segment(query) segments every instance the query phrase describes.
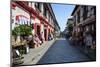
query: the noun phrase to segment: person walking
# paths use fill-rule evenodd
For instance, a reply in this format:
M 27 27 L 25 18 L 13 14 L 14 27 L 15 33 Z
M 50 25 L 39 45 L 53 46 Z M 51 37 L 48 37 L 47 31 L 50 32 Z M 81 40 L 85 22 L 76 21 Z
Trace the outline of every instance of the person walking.
M 35 45 L 34 46 L 35 48 L 40 46 L 41 44 L 42 43 L 37 34 L 35 34 L 34 39 L 34 43 Z
M 44 41 L 43 32 L 41 32 L 40 35 L 40 39 L 43 44 Z
M 87 53 L 88 53 L 92 45 L 92 41 L 93 39 L 90 33 L 88 32 L 87 31 L 85 38 L 85 49 Z

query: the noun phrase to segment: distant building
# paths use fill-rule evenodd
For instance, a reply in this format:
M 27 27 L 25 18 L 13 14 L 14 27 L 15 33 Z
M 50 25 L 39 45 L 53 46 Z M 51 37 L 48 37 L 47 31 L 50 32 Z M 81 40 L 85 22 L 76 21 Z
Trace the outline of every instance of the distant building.
M 68 33 L 68 28 L 66 26 L 63 32 L 65 35 Z
M 67 24 L 71 23 L 72 25 L 73 23 L 73 17 L 72 15 L 69 19 L 68 17 Z

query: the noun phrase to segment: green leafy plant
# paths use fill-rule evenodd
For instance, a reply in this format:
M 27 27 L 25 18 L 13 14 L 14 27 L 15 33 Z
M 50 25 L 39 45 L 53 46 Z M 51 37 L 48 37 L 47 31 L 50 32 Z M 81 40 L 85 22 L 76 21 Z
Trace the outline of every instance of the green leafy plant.
M 73 30 L 73 26 L 70 22 L 67 26 L 68 26 L 68 32 L 71 36 Z
M 32 30 L 31 26 L 24 25 L 20 25 L 16 27 L 15 27 L 13 31 L 12 29 L 12 35 L 17 36 L 19 35 L 22 36 L 24 35 L 25 36 L 31 35 L 32 34 Z

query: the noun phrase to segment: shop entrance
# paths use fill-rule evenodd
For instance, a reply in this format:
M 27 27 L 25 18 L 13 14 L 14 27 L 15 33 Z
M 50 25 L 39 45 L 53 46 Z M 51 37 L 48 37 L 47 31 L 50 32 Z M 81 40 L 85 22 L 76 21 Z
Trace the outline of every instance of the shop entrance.
M 40 38 L 40 27 L 41 26 L 37 25 L 37 34 Z
M 47 31 L 48 30 L 44 29 L 44 34 L 45 42 L 47 39 Z

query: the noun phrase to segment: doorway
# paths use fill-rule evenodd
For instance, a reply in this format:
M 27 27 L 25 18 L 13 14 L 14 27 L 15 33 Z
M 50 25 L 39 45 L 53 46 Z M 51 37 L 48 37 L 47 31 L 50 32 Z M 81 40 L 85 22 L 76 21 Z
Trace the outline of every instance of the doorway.
M 37 34 L 40 38 L 40 27 L 41 26 L 37 25 Z
M 44 29 L 44 36 L 46 42 L 47 39 L 47 29 Z

